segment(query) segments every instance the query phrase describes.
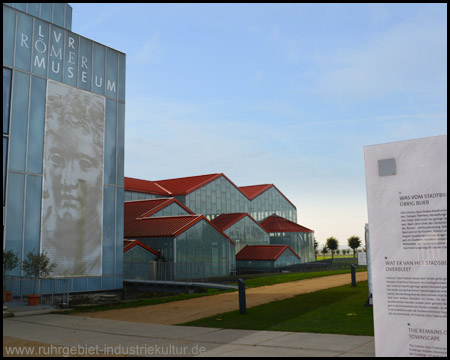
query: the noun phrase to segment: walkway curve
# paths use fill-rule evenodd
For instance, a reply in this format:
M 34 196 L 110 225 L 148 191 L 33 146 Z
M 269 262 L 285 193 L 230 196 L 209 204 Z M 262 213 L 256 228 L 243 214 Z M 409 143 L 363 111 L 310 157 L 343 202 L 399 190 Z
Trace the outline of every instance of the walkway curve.
M 80 316 L 125 321 L 169 325 L 181 324 L 187 322 L 239 309 L 238 292 L 228 293 L 166 303 L 141 307 L 80 314 Z M 350 273 L 289 282 L 246 289 L 246 304 L 248 308 L 271 302 L 290 298 L 300 294 L 305 294 L 329 288 L 351 284 L 351 277 Z M 367 280 L 367 272 L 356 272 L 356 281 L 358 282 Z

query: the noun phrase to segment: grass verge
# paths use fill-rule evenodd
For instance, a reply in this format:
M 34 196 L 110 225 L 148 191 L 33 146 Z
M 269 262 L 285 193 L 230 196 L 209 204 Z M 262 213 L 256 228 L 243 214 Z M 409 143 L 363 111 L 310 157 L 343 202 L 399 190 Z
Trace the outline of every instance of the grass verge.
M 190 299 L 199 297 L 215 295 L 227 292 L 232 292 L 238 290 L 225 290 L 209 289 L 205 292 L 192 294 L 181 294 L 165 297 L 160 297 L 128 301 L 117 304 L 105 305 L 96 305 L 75 309 L 69 309 L 63 312 L 57 312 L 60 314 L 78 314 L 101 311 L 120 309 L 133 308 L 177 301 Z M 303 273 L 289 273 L 278 275 L 274 275 L 250 279 L 246 279 L 245 282 L 246 288 L 256 287 L 270 285 L 287 282 L 315 278 L 325 276 L 329 276 L 343 274 L 350 274 L 350 270 L 336 270 L 334 271 L 327 271 Z M 365 269 L 358 269 L 355 271 L 368 271 Z
M 373 336 L 373 308 L 364 306 L 368 296 L 368 281 L 359 282 L 355 288 L 349 285 L 318 291 L 313 293 L 299 295 L 295 297 L 283 300 L 248 308 L 246 314 L 240 314 L 238 310 L 186 323 L 180 325 L 208 327 L 218 328 L 281 331 L 360 335 Z

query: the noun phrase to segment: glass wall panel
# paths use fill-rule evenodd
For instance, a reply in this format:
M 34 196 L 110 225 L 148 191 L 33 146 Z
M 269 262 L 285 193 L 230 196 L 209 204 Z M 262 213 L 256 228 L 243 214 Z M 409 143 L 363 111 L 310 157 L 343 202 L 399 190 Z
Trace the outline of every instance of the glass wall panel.
M 49 24 L 45 22 L 35 18 L 34 30 L 33 34 L 32 61 L 32 72 L 39 75 L 43 76 L 47 76 L 48 49 L 49 47 Z
M 54 3 L 53 6 L 53 23 L 59 26 L 64 27 L 65 13 L 65 4 L 63 3 Z
M 31 251 L 35 252 L 40 251 L 40 231 L 42 187 L 42 176 L 27 175 L 26 180 L 26 195 L 25 216 L 24 239 L 24 255 Z
M 41 12 L 40 17 L 44 20 L 50 22 L 52 22 L 52 18 L 53 4 L 51 3 L 41 3 Z
M 15 27 L 16 19 L 14 10 L 6 6 L 3 6 L 3 64 L 9 66 L 13 66 L 13 59 L 14 51 L 13 53 L 14 45 Z
M 30 115 L 28 135 L 28 148 L 27 171 L 42 174 L 43 153 L 44 137 L 45 108 L 46 88 L 46 80 L 38 77 L 32 76 L 31 83 Z
M 77 87 L 78 69 L 78 64 L 79 42 L 79 36 L 67 31 L 65 38 L 66 48 L 65 52 L 64 73 L 64 83 Z M 51 28 L 54 29 L 54 27 Z
M 118 103 L 118 125 L 117 132 L 118 130 L 117 145 L 117 185 L 124 186 L 124 143 L 125 121 L 125 104 L 121 103 Z
M 111 49 L 107 48 L 106 69 L 106 96 L 115 99 L 117 98 L 117 93 L 118 77 L 117 73 L 118 67 L 118 53 Z
M 106 108 L 105 131 L 104 168 L 105 184 L 116 184 L 116 127 L 117 121 L 116 102 L 106 98 Z
M 87 288 L 88 291 L 101 289 L 101 282 L 102 278 L 100 277 L 88 277 L 87 280 L 88 285 Z
M 3 134 L 8 134 L 9 132 L 9 120 L 10 108 L 11 86 L 12 72 L 11 70 L 7 68 L 3 68 Z
M 39 12 L 40 4 L 38 3 L 27 3 L 28 6 L 27 13 L 36 17 L 39 17 Z
M 95 93 L 99 94 L 104 95 L 105 91 L 105 58 L 106 48 L 100 44 L 94 43 L 93 56 L 93 84 L 92 88 Z
M 116 188 L 117 193 L 116 212 L 116 242 L 115 247 L 116 256 L 115 275 L 122 275 L 123 271 L 123 250 L 124 228 L 124 220 L 123 222 L 124 214 L 124 188 Z
M 126 72 L 125 55 L 120 53 L 118 54 L 119 66 L 119 76 L 118 83 L 119 81 L 118 88 L 119 92 L 118 93 L 118 100 L 121 101 L 125 101 L 125 70 Z
M 103 234 L 102 245 L 103 249 L 102 274 L 105 275 L 114 275 L 114 261 L 115 239 L 115 228 L 116 230 L 115 221 L 115 188 L 110 186 L 105 186 L 104 189 L 103 216 Z
M 32 38 L 32 28 L 33 24 L 32 17 L 19 12 L 17 19 L 17 31 L 15 51 L 15 67 L 26 71 L 30 71 L 31 58 Z
M 51 79 L 61 82 L 63 81 L 63 56 L 65 36 L 64 31 L 54 26 L 51 26 L 50 39 L 49 62 L 48 76 Z
M 69 30 L 71 30 L 72 20 L 72 7 L 67 4 L 66 3 L 65 10 L 65 22 L 64 27 Z
M 25 157 L 26 147 L 27 125 L 28 110 L 29 88 L 29 84 L 30 76 L 20 71 L 14 71 L 13 82 L 13 88 L 14 90 L 12 98 L 11 115 L 10 144 L 9 168 L 18 171 L 25 171 Z
M 78 77 L 78 88 L 89 91 L 91 90 L 92 61 L 92 42 L 80 36 L 80 69 Z
M 26 12 L 26 3 L 13 3 L 13 5 L 15 8 L 24 12 Z
M 8 144 L 8 139 L 7 137 L 3 137 L 3 205 L 5 205 L 5 200 L 6 180 L 6 174 L 7 164 Z
M 23 222 L 24 188 L 24 174 L 10 173 L 8 175 L 8 180 L 7 199 L 14 199 L 14 201 L 9 201 L 7 205 L 5 237 L 8 239 L 5 246 L 5 250 L 12 250 L 18 255 L 19 259 L 22 259 Z M 20 275 L 20 271 L 17 267 L 11 275 Z

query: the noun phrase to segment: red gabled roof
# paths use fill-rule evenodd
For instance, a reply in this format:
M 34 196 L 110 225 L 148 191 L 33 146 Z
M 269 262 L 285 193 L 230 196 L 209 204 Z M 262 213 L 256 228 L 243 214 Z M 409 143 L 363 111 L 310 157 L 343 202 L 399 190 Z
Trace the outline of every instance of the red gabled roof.
M 266 232 L 267 232 L 254 218 L 247 213 L 231 213 L 227 214 L 222 214 L 217 217 L 211 221 L 213 224 L 223 231 L 224 231 L 247 216 L 257 224 L 260 228 Z
M 129 191 L 148 193 L 157 195 L 172 196 L 171 192 L 161 186 L 155 182 L 151 181 L 144 180 L 126 177 L 124 177 L 124 190 Z
M 296 209 L 296 206 L 273 184 L 264 184 L 260 185 L 255 185 L 239 187 L 239 190 L 244 194 L 251 200 L 252 200 L 264 193 L 266 191 L 273 187 L 275 189 Z
M 176 195 L 184 195 L 188 194 L 197 189 L 200 188 L 224 175 L 222 174 L 211 174 L 207 175 L 203 175 L 172 179 L 155 181 L 155 183 L 171 192 L 171 194 Z
M 152 181 L 143 180 L 125 177 L 125 185 L 124 187 L 126 191 L 132 191 L 141 192 L 158 195 L 172 196 L 181 195 L 186 195 L 223 176 L 226 179 L 241 193 L 251 201 L 272 187 L 276 189 L 296 210 L 295 205 L 273 184 L 256 185 L 240 187 L 236 186 L 231 180 L 222 173 L 217 173 L 215 174 L 201 175 L 195 176 L 171 179 Z
M 158 217 L 142 218 L 127 224 L 124 228 L 124 237 L 128 238 L 133 237 L 141 238 L 162 237 L 177 237 L 188 229 L 202 220 L 206 221 L 233 244 L 235 243 L 222 231 L 214 225 L 203 215 L 184 215 L 180 216 L 170 216 Z
M 306 232 L 310 233 L 314 232 L 314 231 L 274 214 L 273 214 L 261 222 L 261 226 L 266 229 L 269 233 L 282 232 Z
M 152 199 L 148 200 L 147 204 L 149 205 L 148 211 L 147 211 L 140 216 L 140 217 L 144 218 L 149 217 L 159 211 L 171 204 L 175 203 L 185 210 L 190 214 L 194 215 L 194 213 L 188 208 L 183 204 L 175 198 L 158 198 L 156 199 Z
M 272 184 L 265 184 L 261 185 L 256 185 L 239 187 L 240 190 L 251 200 L 258 196 L 274 185 Z
M 136 246 L 139 246 L 150 252 L 156 256 L 160 256 L 159 252 L 158 252 L 154 250 L 137 240 L 133 239 L 125 239 L 124 242 L 124 249 L 123 251 L 124 253 L 128 251 Z
M 184 209 L 190 214 L 194 214 L 193 212 L 175 198 L 158 198 L 154 199 L 134 200 L 124 202 L 124 222 L 125 226 L 131 222 L 133 222 L 137 219 L 143 217 L 149 217 L 158 211 L 171 204 L 176 203 Z
M 236 260 L 245 260 L 268 261 L 274 261 L 278 259 L 286 250 L 290 250 L 296 257 L 300 259 L 300 257 L 287 245 L 246 245 L 236 256 Z

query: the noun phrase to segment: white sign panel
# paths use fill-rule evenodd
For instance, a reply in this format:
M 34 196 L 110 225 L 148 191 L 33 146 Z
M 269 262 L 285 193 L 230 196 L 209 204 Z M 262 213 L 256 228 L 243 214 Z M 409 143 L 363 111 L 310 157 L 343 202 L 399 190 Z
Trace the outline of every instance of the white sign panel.
M 52 276 L 66 276 L 101 275 L 102 271 L 103 178 L 104 162 L 105 97 L 90 93 L 56 82 L 48 81 L 47 92 L 44 151 L 45 153 L 42 210 L 41 239 L 41 248 L 57 266 Z
M 357 255 L 357 261 L 358 265 L 362 265 L 363 266 L 367 265 L 367 260 L 366 253 L 364 252 L 358 252 Z
M 364 147 L 368 210 L 370 233 L 370 255 L 372 270 L 372 282 L 376 356 L 397 357 L 447 356 L 447 135 Z

